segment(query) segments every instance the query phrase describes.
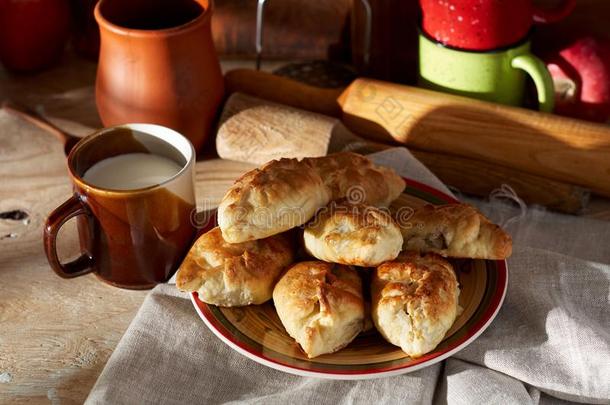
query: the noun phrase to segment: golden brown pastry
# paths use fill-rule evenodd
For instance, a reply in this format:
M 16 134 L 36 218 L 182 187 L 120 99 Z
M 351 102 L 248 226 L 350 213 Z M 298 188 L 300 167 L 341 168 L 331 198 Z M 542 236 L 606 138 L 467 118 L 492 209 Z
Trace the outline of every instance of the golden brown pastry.
M 447 257 L 490 259 L 495 260 L 508 258 L 512 251 L 512 239 L 502 228 L 491 222 L 473 206 L 467 204 L 457 203 L 438 206 L 427 205 L 415 210 L 412 216 L 406 220 L 397 219 L 404 239 L 402 250 L 422 252 L 433 252 Z
M 272 297 L 273 288 L 283 269 L 293 262 L 293 248 L 290 234 L 281 234 L 259 240 L 235 244 L 228 243 L 223 239 L 219 228 L 216 227 L 199 237 L 189 252 L 178 270 L 176 278 L 176 285 L 180 290 L 190 292 L 194 291 L 198 292 L 199 299 L 207 303 L 222 306 L 241 306 L 264 303 Z
M 411 357 L 419 357 L 433 350 L 443 339 L 457 317 L 459 292 L 457 280 L 451 264 L 438 255 L 430 253 L 422 256 L 418 253 L 402 253 L 397 260 L 384 263 L 375 270 L 372 280 L 371 293 L 373 321 L 379 332 L 391 343 L 399 347 Z
M 330 200 L 330 193 L 309 159 L 298 162 L 294 159 L 282 159 L 270 162 L 245 174 L 237 180 L 224 196 L 218 208 L 218 222 L 225 240 L 236 243 L 268 237 L 300 225 L 309 220 L 320 207 L 326 205 Z
M 332 202 L 326 207 L 319 211 L 315 217 L 306 225 L 304 232 L 304 242 L 306 250 L 313 256 L 324 261 L 349 265 L 354 265 L 366 267 L 378 265 L 385 261 L 395 259 L 401 251 L 403 239 L 399 228 L 389 213 L 364 204 L 352 204 L 343 200 L 337 203 Z
M 405 183 L 393 170 L 375 166 L 366 158 L 355 153 L 345 152 L 318 158 L 292 159 L 284 159 L 269 162 L 261 167 L 245 174 L 231 187 L 222 200 L 218 209 L 218 222 L 225 240 L 235 243 L 258 239 L 273 235 L 303 224 L 313 217 L 317 210 L 325 206 L 332 200 L 348 197 L 355 201 L 377 206 L 385 206 L 398 197 L 405 187 Z
M 337 351 L 349 344 L 363 330 L 364 310 L 361 281 L 356 271 L 350 267 L 318 261 L 310 261 L 294 264 L 279 280 L 273 292 L 273 299 L 278 315 L 288 334 L 296 340 L 309 358 Z
M 346 198 L 353 203 L 360 203 L 380 207 L 386 207 L 402 193 L 406 185 L 403 179 L 392 169 L 386 167 L 374 165 L 367 157 L 351 152 L 341 152 L 318 158 L 310 158 L 321 177 L 330 191 L 332 201 Z

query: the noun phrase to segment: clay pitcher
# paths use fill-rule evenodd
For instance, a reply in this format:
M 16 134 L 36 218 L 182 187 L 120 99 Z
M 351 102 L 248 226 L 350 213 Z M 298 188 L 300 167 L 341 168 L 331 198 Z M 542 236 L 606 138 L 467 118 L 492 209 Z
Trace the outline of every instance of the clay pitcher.
M 105 127 L 129 123 L 153 123 L 172 128 L 187 137 L 199 151 L 211 132 L 211 128 L 223 96 L 223 78 L 211 34 L 212 0 L 101 0 L 95 8 L 95 17 L 100 27 L 101 45 L 96 84 L 96 101 L 99 114 Z

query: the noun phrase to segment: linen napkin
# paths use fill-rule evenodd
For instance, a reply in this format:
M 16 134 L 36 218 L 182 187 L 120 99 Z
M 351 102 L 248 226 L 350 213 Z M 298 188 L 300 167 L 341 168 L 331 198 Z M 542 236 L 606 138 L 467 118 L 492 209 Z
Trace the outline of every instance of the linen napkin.
M 513 218 L 508 228 L 514 239 L 514 254 L 509 260 L 509 287 L 504 304 L 494 322 L 475 342 L 446 361 L 412 373 L 394 377 L 360 381 L 338 381 L 294 376 L 265 367 L 236 353 L 213 335 L 198 317 L 188 297 L 169 284 L 158 286 L 150 293 L 115 350 L 87 399 L 88 404 L 153 403 L 176 404 L 180 403 L 327 404 L 415 403 L 462 404 L 544 404 L 571 401 L 598 403 L 610 403 L 610 264 L 610 225 L 606 222 L 560 215 L 533 208 L 523 212 L 505 203 L 469 200 L 498 222 Z M 447 188 L 404 148 L 394 148 L 370 156 L 376 163 L 392 167 L 401 174 L 446 192 Z

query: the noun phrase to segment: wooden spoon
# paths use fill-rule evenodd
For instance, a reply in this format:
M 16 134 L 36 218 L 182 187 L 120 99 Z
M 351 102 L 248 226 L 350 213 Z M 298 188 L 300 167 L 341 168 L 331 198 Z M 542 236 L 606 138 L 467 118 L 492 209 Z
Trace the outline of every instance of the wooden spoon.
M 81 138 L 71 134 L 63 130 L 35 111 L 27 107 L 19 105 L 13 102 L 7 100 L 2 103 L 2 109 L 23 119 L 33 124 L 55 136 L 64 146 L 64 154 L 67 156 L 73 147 Z

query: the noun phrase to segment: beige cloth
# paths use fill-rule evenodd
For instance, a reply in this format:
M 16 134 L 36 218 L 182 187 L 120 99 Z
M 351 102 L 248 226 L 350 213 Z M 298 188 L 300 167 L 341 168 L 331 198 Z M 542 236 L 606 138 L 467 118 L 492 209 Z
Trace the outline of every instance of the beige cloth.
M 610 312 L 609 308 L 610 264 L 610 226 L 607 222 L 564 216 L 530 208 L 520 220 L 514 221 L 508 228 L 515 241 L 514 255 L 509 259 L 509 288 L 503 307 L 489 329 L 468 347 L 446 361 L 413 373 L 395 377 L 364 381 L 337 381 L 298 377 L 267 368 L 236 353 L 214 336 L 200 320 L 186 294 L 178 292 L 173 285 L 158 286 L 149 295 L 108 362 L 87 400 L 88 404 L 176 403 L 335 404 L 410 403 L 489 404 L 544 404 L 568 401 L 610 403 Z M 403 147 L 372 155 L 377 163 L 394 167 L 402 174 L 441 189 L 447 189 Z M 518 210 L 507 204 L 472 201 L 498 222 L 519 214 Z

